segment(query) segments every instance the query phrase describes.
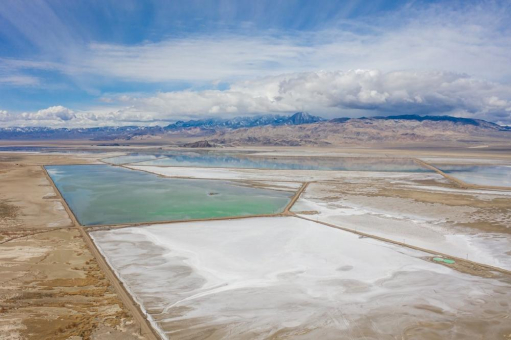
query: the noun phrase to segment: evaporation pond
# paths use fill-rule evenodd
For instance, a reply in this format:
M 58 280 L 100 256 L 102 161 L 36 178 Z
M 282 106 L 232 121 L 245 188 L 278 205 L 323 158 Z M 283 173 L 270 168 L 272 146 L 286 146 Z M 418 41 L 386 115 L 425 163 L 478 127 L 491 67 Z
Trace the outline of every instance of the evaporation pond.
M 144 161 L 139 155 L 141 161 L 135 165 L 168 166 L 197 167 L 245 168 L 284 170 L 320 170 L 343 171 L 378 171 L 401 172 L 429 172 L 429 170 L 420 166 L 410 159 L 388 158 L 361 158 L 311 157 L 269 157 L 238 155 L 231 155 L 211 152 L 207 153 L 199 153 L 189 152 L 187 153 L 162 154 L 155 158 Z M 109 159 L 115 162 L 126 161 L 126 157 L 119 159 Z
M 261 214 L 269 214 L 282 211 L 293 196 L 292 192 L 255 188 L 227 181 L 197 180 L 163 178 L 153 174 L 107 165 L 63 165 L 61 166 L 46 166 L 47 171 L 79 221 L 83 225 L 97 225 L 198 219 Z
M 158 159 L 157 155 L 138 153 L 131 153 L 133 154 L 126 155 L 107 158 L 103 159 L 104 162 L 117 165 L 121 164 L 125 164 L 136 163 L 144 161 L 153 161 Z
M 485 166 L 487 165 L 479 166 L 455 165 L 434 165 L 444 172 L 458 179 L 467 183 L 480 185 L 495 186 L 511 187 L 511 166 Z

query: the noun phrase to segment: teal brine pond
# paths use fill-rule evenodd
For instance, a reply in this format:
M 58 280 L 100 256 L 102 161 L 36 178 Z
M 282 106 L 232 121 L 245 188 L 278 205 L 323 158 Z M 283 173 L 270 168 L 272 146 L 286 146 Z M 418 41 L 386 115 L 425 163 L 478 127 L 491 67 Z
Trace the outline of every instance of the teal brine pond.
M 89 226 L 96 225 L 150 222 L 242 216 L 260 214 L 269 214 L 283 211 L 294 193 L 290 192 L 248 187 L 228 181 L 196 180 L 163 178 L 153 174 L 107 165 L 64 165 L 60 166 L 46 166 L 48 173 L 72 210 L 80 224 Z
M 511 187 L 511 166 L 486 166 L 450 165 L 434 165 L 439 169 L 446 173 L 464 182 L 471 184 L 491 186 Z

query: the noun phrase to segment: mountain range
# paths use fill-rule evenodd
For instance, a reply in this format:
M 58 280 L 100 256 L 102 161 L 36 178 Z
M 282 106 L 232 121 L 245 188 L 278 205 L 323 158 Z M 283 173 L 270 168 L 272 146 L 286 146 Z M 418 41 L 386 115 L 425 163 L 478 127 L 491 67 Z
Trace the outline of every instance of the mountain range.
M 272 114 L 248 117 L 237 117 L 230 119 L 213 118 L 200 120 L 179 121 L 164 127 L 129 126 L 119 127 L 73 128 L 26 127 L 0 128 L 0 140 L 33 139 L 86 139 L 97 140 L 130 139 L 137 136 L 171 134 L 183 131 L 190 131 L 192 135 L 199 130 L 204 134 L 212 133 L 220 130 L 231 129 L 250 128 L 260 126 L 270 126 L 293 125 L 307 124 L 325 121 L 323 118 L 311 115 L 305 112 L 298 112 L 290 116 L 278 115 L 272 115 Z
M 325 145 L 416 142 L 441 141 L 453 141 L 467 143 L 486 140 L 511 141 L 511 128 L 482 120 L 447 116 L 427 116 L 411 115 L 364 117 L 360 118 L 337 118 L 328 120 L 302 111 L 289 116 L 271 114 L 249 117 L 237 117 L 230 119 L 215 118 L 198 120 L 181 121 L 162 127 L 146 127 L 142 126 L 79 128 L 72 129 L 62 128 L 55 129 L 46 127 L 17 127 L 0 129 L 0 140 L 91 140 L 95 141 L 130 140 L 134 141 L 147 140 L 180 140 L 190 142 L 207 139 L 211 142 L 222 145 Z
M 225 128 L 230 129 L 249 128 L 259 126 L 264 126 L 269 125 L 273 126 L 288 125 L 294 125 L 307 124 L 325 121 L 323 118 L 311 115 L 305 112 L 297 112 L 291 116 L 275 115 L 271 115 L 271 114 L 252 117 L 237 117 L 230 119 L 220 119 L 216 118 L 201 120 L 179 121 L 173 124 L 166 126 L 165 129 L 170 130 L 177 130 L 198 127 L 204 129 L 212 129 Z

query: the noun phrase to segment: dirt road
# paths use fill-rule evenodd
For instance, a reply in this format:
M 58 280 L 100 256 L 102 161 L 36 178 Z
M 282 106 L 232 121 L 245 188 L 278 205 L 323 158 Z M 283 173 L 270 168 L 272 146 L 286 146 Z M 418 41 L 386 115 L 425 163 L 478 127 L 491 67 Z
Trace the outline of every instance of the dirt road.
M 79 231 L 90 251 L 94 257 L 100 268 L 114 288 L 119 298 L 123 303 L 126 308 L 130 311 L 134 319 L 140 327 L 140 333 L 146 338 L 152 340 L 157 340 L 161 338 L 151 325 L 138 305 L 133 299 L 121 281 L 117 277 L 108 264 L 84 228 L 78 222 L 76 218 L 52 180 L 44 167 L 42 167 L 48 180 L 59 197 L 70 218 L 75 226 Z

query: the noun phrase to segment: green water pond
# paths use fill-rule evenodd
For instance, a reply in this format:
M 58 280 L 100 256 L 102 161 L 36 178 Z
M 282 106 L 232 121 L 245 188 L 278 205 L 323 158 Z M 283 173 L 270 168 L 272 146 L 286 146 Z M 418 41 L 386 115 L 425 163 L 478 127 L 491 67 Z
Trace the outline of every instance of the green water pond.
M 281 212 L 293 196 L 292 192 L 255 188 L 228 181 L 181 179 L 163 178 L 153 174 L 107 165 L 64 165 L 60 166 L 46 166 L 47 171 L 80 223 L 85 226 L 167 221 L 254 215 Z

